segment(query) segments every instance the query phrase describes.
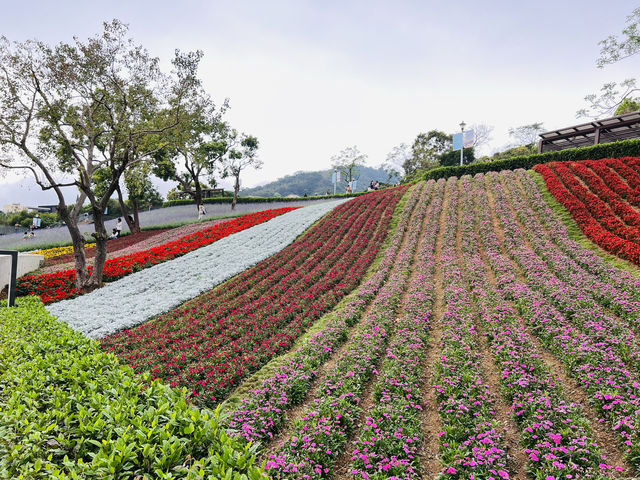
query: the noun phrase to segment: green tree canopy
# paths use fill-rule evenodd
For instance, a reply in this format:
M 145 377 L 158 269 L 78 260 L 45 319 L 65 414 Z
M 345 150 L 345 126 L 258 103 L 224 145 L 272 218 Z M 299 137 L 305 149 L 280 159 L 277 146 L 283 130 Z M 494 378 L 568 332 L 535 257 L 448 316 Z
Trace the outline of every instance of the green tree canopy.
M 172 74 L 165 74 L 160 69 L 158 60 L 128 37 L 128 27 L 117 20 L 104 24 L 103 32 L 84 41 L 77 39 L 51 47 L 40 41 L 11 42 L 3 36 L 0 40 L 0 153 L 0 167 L 18 169 L 31 175 L 43 190 L 54 190 L 59 200 L 58 210 L 70 233 L 76 254 L 76 286 L 83 291 L 100 286 L 106 253 L 107 232 L 104 226 L 103 212 L 126 170 L 150 157 L 158 147 L 157 143 L 147 141 L 152 137 L 169 131 L 177 125 L 182 107 L 189 92 L 198 86 L 197 69 L 202 54 L 198 52 L 183 54 L 176 50 Z M 84 254 L 84 237 L 80 232 L 75 219 L 85 200 L 89 201 L 94 219 L 96 250 L 94 269 L 89 275 Z M 76 188 L 79 194 L 72 208 L 68 210 L 63 190 L 66 186 Z M 99 170 L 104 176 L 96 184 L 94 176 Z M 159 117 L 161 110 L 171 111 L 170 115 Z
M 416 138 L 411 148 L 411 157 L 405 161 L 404 166 L 405 176 L 410 176 L 418 170 L 428 170 L 439 166 L 439 156 L 452 148 L 452 135 L 450 135 L 438 130 L 432 130 L 426 133 L 419 133 Z

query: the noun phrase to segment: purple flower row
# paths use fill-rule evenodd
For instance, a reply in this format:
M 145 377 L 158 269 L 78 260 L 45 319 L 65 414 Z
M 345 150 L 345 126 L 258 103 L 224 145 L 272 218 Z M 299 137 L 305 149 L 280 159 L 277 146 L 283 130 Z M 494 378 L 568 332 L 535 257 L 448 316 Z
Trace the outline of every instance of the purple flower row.
M 407 294 L 403 304 L 403 313 L 396 319 L 395 334 L 391 340 L 374 387 L 374 397 L 373 404 L 366 414 L 355 448 L 351 453 L 351 462 L 349 471 L 354 478 L 397 478 L 408 479 L 421 478 L 419 457 L 423 443 L 420 414 L 424 407 L 420 404 L 423 365 L 425 359 L 434 300 L 435 249 L 439 222 L 439 208 L 433 208 L 428 220 L 413 269 L 415 274 L 407 288 Z
M 362 320 L 358 332 L 354 335 L 345 351 L 340 353 L 333 368 L 319 382 L 319 395 L 294 425 L 294 433 L 283 445 L 277 454 L 271 455 L 267 463 L 270 475 L 275 478 L 320 478 L 328 476 L 341 450 L 358 424 L 361 413 L 359 406 L 366 384 L 376 371 L 377 360 L 383 356 L 394 327 L 395 314 L 408 279 L 413 255 L 417 246 L 422 222 L 413 221 L 409 227 L 406 239 L 395 260 L 396 267 L 372 303 L 371 308 Z M 442 193 L 441 184 L 437 184 L 432 202 L 432 216 L 439 210 Z M 420 203 L 419 208 L 426 208 L 426 204 Z
M 440 261 L 444 291 L 444 314 L 441 320 L 442 333 L 441 354 L 437 367 L 436 384 L 436 396 L 443 430 L 440 434 L 441 456 L 443 466 L 442 479 L 452 479 L 509 478 L 507 462 L 508 458 L 504 436 L 498 429 L 495 412 L 495 407 L 490 388 L 483 377 L 481 364 L 482 354 L 474 319 L 473 304 L 460 267 L 456 250 L 456 242 L 458 222 L 457 211 L 459 196 L 456 178 L 450 178 L 447 186 L 449 199 Z
M 240 404 L 231 414 L 230 427 L 236 430 L 250 441 L 260 441 L 271 438 L 286 422 L 286 411 L 303 400 L 311 383 L 317 375 L 317 370 L 335 351 L 345 341 L 348 329 L 359 321 L 364 310 L 378 292 L 392 269 L 412 212 L 419 201 L 427 202 L 433 186 L 425 191 L 423 183 L 412 190 L 404 206 L 397 225 L 387 247 L 382 253 L 381 259 L 372 275 L 354 292 L 347 297 L 342 307 L 331 313 L 324 327 L 313 335 L 282 365 L 277 367 L 272 375 L 263 381 L 260 387 L 249 391 Z
M 538 278 L 547 278 L 546 267 L 522 241 L 515 219 L 504 210 L 503 215 L 499 217 L 505 232 L 506 249 L 526 275 L 526 284 L 516 282 L 509 266 L 498 271 L 498 259 L 495 255 L 487 254 L 496 272 L 501 294 L 504 298 L 513 300 L 519 312 L 525 319 L 529 327 L 545 346 L 561 358 L 570 372 L 580 383 L 589 395 L 589 399 L 598 414 L 608 421 L 611 428 L 626 447 L 625 452 L 629 461 L 636 465 L 640 464 L 640 443 L 637 432 L 638 416 L 640 409 L 640 379 L 628 366 L 620 352 L 619 343 L 613 336 L 607 335 L 606 329 L 598 326 L 598 318 L 585 318 L 588 312 L 581 312 L 585 315 L 564 315 L 553 303 L 559 298 L 566 299 L 569 294 L 564 288 L 554 293 L 545 294 L 535 290 L 539 285 Z M 488 239 L 493 237 L 484 227 L 480 236 Z M 576 327 L 587 321 L 595 330 Z M 482 197 L 479 202 L 488 203 Z
M 491 216 L 486 207 L 487 194 L 481 177 L 473 181 L 468 175 L 461 179 L 463 196 L 462 249 L 465 255 L 467 277 L 480 312 L 482 321 L 494 359 L 501 372 L 502 389 L 511 403 L 511 410 L 520 429 L 528 457 L 527 468 L 537 478 L 602 478 L 608 467 L 603 461 L 598 447 L 593 440 L 587 421 L 576 404 L 567 401 L 560 385 L 551 373 L 512 306 L 501 298 L 498 292 L 492 287 L 480 249 L 481 243 L 486 250 L 491 266 L 498 275 L 509 276 L 513 269 L 508 259 L 502 256 L 497 238 L 491 226 Z M 474 225 L 482 232 L 479 236 Z

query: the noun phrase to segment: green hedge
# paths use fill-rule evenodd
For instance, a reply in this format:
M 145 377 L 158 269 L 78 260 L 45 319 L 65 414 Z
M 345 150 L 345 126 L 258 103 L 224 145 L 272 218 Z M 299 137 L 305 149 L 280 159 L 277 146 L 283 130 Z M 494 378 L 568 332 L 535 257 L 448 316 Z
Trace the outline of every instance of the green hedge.
M 238 197 L 237 203 L 260 203 L 283 202 L 291 202 L 317 200 L 336 198 L 348 198 L 361 195 L 367 192 L 360 192 L 356 193 L 303 197 Z M 181 200 L 173 200 L 164 202 L 162 207 L 167 207 L 179 205 L 190 205 L 195 203 L 192 199 L 183 199 Z M 232 203 L 232 197 L 218 197 L 216 198 L 208 198 L 203 200 L 203 203 L 209 204 Z
M 412 181 L 446 178 L 453 176 L 459 177 L 466 174 L 472 175 L 491 171 L 512 170 L 519 168 L 529 169 L 538 164 L 557 161 L 573 161 L 590 159 L 613 158 L 627 156 L 640 156 L 640 139 L 632 139 L 587 147 L 570 149 L 526 156 L 521 156 L 490 162 L 476 163 L 464 166 L 442 167 L 430 170 L 423 174 L 413 175 Z
M 148 373 L 140 378 L 128 367 L 120 366 L 115 356 L 101 352 L 97 342 L 85 338 L 48 314 L 37 298 L 20 298 L 17 308 L 0 308 L 0 444 L 0 479 L 26 478 L 33 479 L 67 478 L 170 479 L 177 478 L 200 479 L 210 478 L 249 479 L 266 479 L 262 468 L 255 466 L 256 447 L 229 436 L 222 425 L 221 412 L 195 408 L 187 402 L 186 393 L 149 380 Z

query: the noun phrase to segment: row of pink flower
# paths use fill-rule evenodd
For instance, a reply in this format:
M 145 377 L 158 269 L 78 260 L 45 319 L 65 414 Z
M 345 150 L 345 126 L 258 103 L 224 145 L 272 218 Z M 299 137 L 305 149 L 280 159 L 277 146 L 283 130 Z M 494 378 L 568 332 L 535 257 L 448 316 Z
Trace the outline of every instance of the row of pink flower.
M 457 214 L 459 195 L 456 178 L 450 178 L 447 186 L 449 202 L 445 213 L 446 219 L 440 260 L 444 293 L 444 313 L 441 320 L 442 336 L 435 388 L 442 428 L 440 435 L 442 461 L 445 469 L 442 478 L 451 479 L 484 478 L 509 478 L 506 443 L 503 433 L 497 429 L 494 396 L 483 375 L 482 354 L 474 319 L 475 314 L 472 300 L 463 276 L 456 249 L 456 239 L 458 224 Z
M 521 195 L 509 195 L 500 184 L 495 184 L 496 195 L 505 200 L 499 205 L 507 203 L 506 195 L 514 205 L 522 224 L 529 227 L 523 232 L 528 238 L 533 250 L 530 255 L 537 255 L 548 268 L 540 275 L 532 278 L 533 285 L 550 299 L 557 308 L 570 317 L 583 318 L 582 324 L 583 328 L 593 329 L 594 334 L 604 334 L 617 344 L 618 351 L 633 365 L 640 368 L 640 348 L 634 334 L 640 312 L 640 303 L 637 299 L 638 291 L 621 289 L 586 270 L 551 241 L 547 235 L 539 235 L 544 229 Z M 515 179 L 512 175 L 504 174 L 503 179 L 505 184 L 509 186 L 511 191 L 519 192 Z M 617 315 L 608 313 L 607 308 L 611 308 Z M 503 208 L 503 213 L 508 215 L 508 209 Z M 561 290 L 566 295 L 557 295 Z M 534 256 L 531 261 L 536 261 Z
M 404 312 L 395 320 L 394 335 L 389 344 L 373 389 L 373 403 L 366 412 L 354 450 L 350 452 L 351 462 L 348 472 L 355 478 L 400 478 L 404 479 L 423 478 L 425 472 L 421 472 L 419 460 L 424 442 L 420 414 L 423 409 L 421 388 L 423 381 L 423 368 L 427 351 L 427 340 L 431 329 L 434 298 L 435 252 L 437 232 L 442 202 L 442 184 L 437 186 L 438 196 L 432 202 L 423 234 L 425 239 L 420 243 L 412 269 L 416 273 L 407 287 L 407 294 L 402 306 Z M 410 238 L 418 237 L 425 212 L 421 211 L 412 221 L 409 232 Z M 431 181 L 427 188 L 434 188 Z
M 407 283 L 412 258 L 416 248 L 421 224 L 413 223 L 401 250 L 394 260 L 394 270 L 372 303 L 371 308 L 362 320 L 358 332 L 351 340 L 346 350 L 340 353 L 333 368 L 319 382 L 320 394 L 304 412 L 303 417 L 293 425 L 293 433 L 276 454 L 271 455 L 267 463 L 271 476 L 275 478 L 319 478 L 328 476 L 333 466 L 350 435 L 357 428 L 361 410 L 359 406 L 366 383 L 376 372 L 376 363 L 384 354 L 386 346 L 393 332 L 395 313 Z
M 513 283 L 513 266 L 500 250 L 500 244 L 492 225 L 488 199 L 483 177 L 479 176 L 473 181 L 468 177 L 462 177 L 463 204 L 462 243 L 468 280 L 479 309 L 491 351 L 501 373 L 501 385 L 511 403 L 511 409 L 521 433 L 528 457 L 528 469 L 538 478 L 597 478 L 601 473 L 602 460 L 599 449 L 593 440 L 579 406 L 568 401 L 563 394 L 562 387 L 542 359 L 525 326 L 510 303 L 501 298 L 500 292 L 493 289 L 485 268 L 485 261 L 480 252 L 481 245 L 491 267 L 504 286 L 505 281 Z
M 314 334 L 282 365 L 276 368 L 274 373 L 262 382 L 260 387 L 249 391 L 231 415 L 230 427 L 238 431 L 246 440 L 255 442 L 270 439 L 285 423 L 287 410 L 303 401 L 311 383 L 316 377 L 318 368 L 344 343 L 349 329 L 359 321 L 364 310 L 377 294 L 393 267 L 404 233 L 408 226 L 410 215 L 422 195 L 422 189 L 414 189 L 405 204 L 393 235 L 374 272 L 357 290 L 348 296 L 344 305 L 334 312 L 322 329 Z
M 159 246 L 163 245 L 199 231 L 212 227 L 218 224 L 230 220 L 228 219 L 220 219 L 209 221 L 190 224 L 166 230 L 159 232 L 133 244 L 109 253 L 106 257 L 109 259 L 131 254 Z M 75 262 L 65 262 L 67 263 L 47 266 L 40 270 L 41 273 L 50 273 L 75 268 Z M 125 239 L 129 237 L 121 237 Z M 90 260 L 91 265 L 93 260 Z
M 589 395 L 589 399 L 599 415 L 608 420 L 610 427 L 625 446 L 628 460 L 638 466 L 640 444 L 637 431 L 640 406 L 640 377 L 621 354 L 620 341 L 616 335 L 609 334 L 604 326 L 600 325 L 601 318 L 586 295 L 573 285 L 560 283 L 551 267 L 522 241 L 524 234 L 510 210 L 509 202 L 520 194 L 511 190 L 511 195 L 502 188 L 497 174 L 487 174 L 496 199 L 497 214 L 505 235 L 506 249 L 522 270 L 526 278 L 526 284 L 515 282 L 512 276 L 502 275 L 498 277 L 502 294 L 516 303 L 519 312 L 544 345 L 561 358 L 570 373 L 582 386 Z M 548 258 L 556 256 L 555 264 L 570 263 L 562 250 L 557 248 Z M 582 276 L 587 277 L 591 274 L 577 266 L 573 277 L 578 285 Z M 534 230 L 537 220 L 534 215 L 526 228 Z M 558 289 L 552 292 L 546 289 L 545 282 L 553 283 Z M 580 294 L 579 301 L 572 302 L 569 296 Z M 605 470 L 610 467 L 604 461 L 600 467 Z M 503 179 L 511 174 L 502 173 Z

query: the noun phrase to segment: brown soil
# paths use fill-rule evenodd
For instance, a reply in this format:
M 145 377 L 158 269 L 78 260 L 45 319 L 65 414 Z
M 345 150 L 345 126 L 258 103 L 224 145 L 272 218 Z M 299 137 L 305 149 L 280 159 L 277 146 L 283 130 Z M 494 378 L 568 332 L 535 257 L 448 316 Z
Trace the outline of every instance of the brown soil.
M 423 446 L 420 459 L 422 478 L 437 478 L 441 471 L 441 463 L 439 457 L 439 439 L 438 434 L 442 429 L 435 392 L 436 365 L 441 354 L 441 345 L 442 333 L 441 320 L 444 313 L 444 291 L 441 258 L 444 231 L 446 222 L 446 213 L 449 201 L 446 190 L 439 221 L 439 227 L 435 250 L 435 268 L 434 281 L 435 289 L 432 322 L 427 354 L 422 367 L 423 371 L 423 383 L 420 390 L 423 408 L 421 415 Z
M 351 462 L 352 453 L 356 447 L 356 442 L 359 437 L 361 426 L 364 422 L 367 413 L 372 407 L 374 402 L 373 395 L 373 388 L 377 380 L 378 375 L 374 375 L 367 384 L 360 403 L 361 413 L 358 421 L 357 426 L 351 434 L 349 440 L 336 461 L 332 477 L 333 480 L 348 480 L 353 477 L 349 474 L 349 466 Z M 409 286 L 414 282 L 417 272 L 416 265 L 421 247 L 425 237 L 425 229 L 428 218 L 433 205 L 431 203 L 426 210 L 422 223 L 419 236 L 411 262 L 411 272 L 408 279 L 403 293 L 399 302 L 399 308 L 395 318 L 397 318 L 405 314 L 405 305 L 410 291 Z M 412 213 L 409 225 L 411 225 L 416 211 L 418 207 L 416 207 Z M 406 243 L 408 228 L 403 239 L 402 246 Z M 384 360 L 384 357 L 378 362 L 377 371 Z M 389 341 L 393 340 L 392 336 Z
M 479 319 L 479 314 L 474 301 L 474 323 L 480 348 L 481 357 L 481 372 L 484 379 L 491 391 L 495 407 L 495 421 L 503 428 L 503 432 L 506 442 L 510 465 L 515 480 L 532 478 L 526 474 L 525 468 L 527 460 L 527 456 L 521 440 L 520 432 L 511 414 L 511 406 L 500 393 L 500 373 L 492 358 L 491 350 L 488 344 L 485 331 Z M 462 202 L 458 202 L 457 210 L 458 226 L 456 233 L 456 252 L 460 266 L 465 273 L 466 266 L 462 249 Z
M 565 365 L 554 355 L 548 351 L 530 330 L 522 318 L 518 317 L 521 328 L 527 332 L 527 336 L 535 348 L 535 353 L 538 353 L 561 386 L 566 400 L 579 405 L 582 413 L 589 422 L 594 440 L 600 448 L 608 463 L 624 470 L 614 477 L 623 478 L 634 475 L 634 469 L 624 458 L 623 452 L 619 445 L 619 439 L 599 420 L 599 416 L 589 403 L 589 396 L 579 383 L 568 374 Z M 497 283 L 495 275 L 491 268 L 488 260 L 482 247 L 480 247 L 480 253 L 483 258 L 486 272 L 492 287 L 497 288 Z M 490 192 L 490 206 L 492 215 L 495 220 L 495 212 L 492 196 Z M 511 260 L 502 244 L 502 256 Z M 506 304 L 515 309 L 512 303 L 505 301 Z M 499 236 L 498 229 L 495 233 Z M 494 221 L 494 229 L 496 224 Z

